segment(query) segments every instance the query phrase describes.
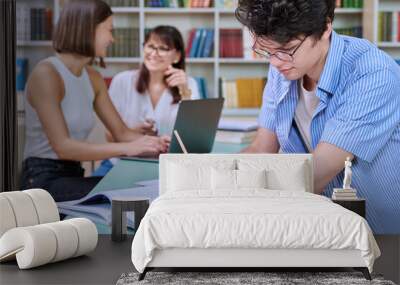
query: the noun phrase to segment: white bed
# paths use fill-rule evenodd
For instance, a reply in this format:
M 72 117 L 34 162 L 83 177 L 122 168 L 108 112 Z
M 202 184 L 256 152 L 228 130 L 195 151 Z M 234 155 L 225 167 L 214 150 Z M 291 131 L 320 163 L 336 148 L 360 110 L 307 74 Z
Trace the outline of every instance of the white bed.
M 230 155 L 213 154 L 189 155 L 167 154 L 160 157 L 160 197 L 153 202 L 139 226 L 132 245 L 132 261 L 137 270 L 142 273 L 141 279 L 149 269 L 156 267 L 294 267 L 347 267 L 364 268 L 363 274 L 368 278 L 373 266 L 374 260 L 381 254 L 367 222 L 360 216 L 334 203 L 322 196 L 313 194 L 312 155 L 258 155 L 240 154 Z

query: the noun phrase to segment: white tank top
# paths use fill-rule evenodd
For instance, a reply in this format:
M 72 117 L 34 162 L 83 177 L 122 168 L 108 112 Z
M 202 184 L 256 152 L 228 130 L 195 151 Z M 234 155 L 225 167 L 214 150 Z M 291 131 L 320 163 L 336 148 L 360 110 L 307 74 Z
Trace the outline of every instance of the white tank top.
M 59 74 L 63 81 L 65 93 L 61 105 L 62 112 L 71 138 L 82 141 L 86 140 L 89 134 L 93 128 L 95 123 L 95 119 L 93 107 L 94 93 L 89 76 L 85 68 L 82 70 L 82 74 L 78 77 L 71 72 L 58 57 L 51 57 L 46 60 L 52 64 Z M 58 159 L 57 155 L 52 148 L 50 144 L 35 110 L 30 104 L 25 93 L 25 120 L 26 132 L 25 144 L 24 159 L 30 157 L 38 157 L 43 158 Z

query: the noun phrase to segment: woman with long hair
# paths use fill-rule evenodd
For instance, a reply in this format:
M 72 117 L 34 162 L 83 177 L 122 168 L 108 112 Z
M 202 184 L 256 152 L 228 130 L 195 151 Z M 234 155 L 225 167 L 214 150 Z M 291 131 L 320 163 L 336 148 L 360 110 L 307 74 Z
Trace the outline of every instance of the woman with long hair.
M 195 80 L 187 75 L 185 71 L 185 49 L 182 37 L 180 33 L 175 27 L 169 26 L 157 26 L 149 31 L 146 35 L 143 46 L 143 62 L 138 70 L 130 70 L 119 73 L 112 80 L 109 91 L 111 99 L 124 122 L 130 127 L 135 127 L 141 129 L 142 133 L 162 135 L 171 135 L 177 114 L 178 104 L 182 99 L 196 99 L 200 97 L 197 85 Z M 95 171 L 93 175 L 98 176 L 103 176 L 110 170 L 115 162 L 114 158 L 110 160 L 104 160 L 99 168 Z M 115 139 L 109 132 L 105 134 L 109 141 L 114 141 Z
M 140 129 L 128 128 L 119 115 L 110 99 L 106 85 L 100 73 L 90 66 L 96 59 L 100 58 L 100 65 L 104 65 L 102 58 L 106 56 L 107 47 L 113 43 L 112 29 L 113 25 L 112 11 L 105 2 L 98 0 L 75 1 L 67 1 L 63 8 L 53 36 L 53 46 L 57 54 L 40 62 L 34 69 L 28 81 L 25 92 L 26 104 L 26 141 L 23 165 L 22 188 L 42 188 L 48 191 L 56 201 L 61 201 L 78 199 L 87 194 L 99 181 L 98 177 L 84 177 L 80 161 L 100 160 L 112 157 L 143 155 L 155 156 L 167 150 L 170 138 L 144 135 Z M 86 140 L 95 123 L 95 112 L 114 138 L 114 142 L 99 144 L 90 143 Z

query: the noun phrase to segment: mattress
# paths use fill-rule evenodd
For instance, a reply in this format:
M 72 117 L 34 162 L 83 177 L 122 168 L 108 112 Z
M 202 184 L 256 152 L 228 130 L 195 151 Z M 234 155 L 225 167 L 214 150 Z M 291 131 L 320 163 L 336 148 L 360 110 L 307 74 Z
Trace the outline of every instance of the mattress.
M 132 245 L 132 261 L 136 269 L 140 272 L 153 260 L 155 250 L 171 249 L 175 248 L 186 249 L 303 249 L 359 250 L 366 266 L 371 272 L 375 259 L 381 255 L 370 228 L 365 220 L 360 216 L 332 202 L 328 198 L 310 193 L 297 191 L 288 191 L 249 189 L 229 193 L 224 191 L 217 195 L 201 195 L 196 191 L 168 192 L 154 201 L 143 219 L 135 235 Z

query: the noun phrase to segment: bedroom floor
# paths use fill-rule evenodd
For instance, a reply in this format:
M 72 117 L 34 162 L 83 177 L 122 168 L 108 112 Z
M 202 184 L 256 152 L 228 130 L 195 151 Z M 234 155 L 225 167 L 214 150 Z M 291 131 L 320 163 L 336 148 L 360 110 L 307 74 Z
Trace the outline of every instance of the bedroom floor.
M 96 250 L 87 256 L 80 257 L 44 266 L 29 270 L 19 270 L 15 262 L 9 262 L 0 265 L 0 284 L 4 285 L 39 284 L 116 284 L 121 274 L 134 271 L 130 255 L 132 238 L 128 238 L 126 241 L 119 243 L 112 242 L 109 235 L 100 235 L 98 245 Z M 398 255 L 396 254 L 400 249 L 400 238 L 395 236 L 383 238 L 378 236 L 377 241 L 386 258 L 377 260 L 375 269 L 380 273 L 384 274 L 386 279 L 392 280 L 396 283 L 399 283 L 398 277 L 400 270 Z
M 19 270 L 16 262 L 9 262 L 0 265 L 0 285 L 40 284 L 115 284 L 122 273 L 134 271 L 130 256 L 132 240 L 132 237 L 121 243 L 116 243 L 111 241 L 110 235 L 100 235 L 96 250 L 87 256 L 83 256 L 59 262 L 28 270 Z

